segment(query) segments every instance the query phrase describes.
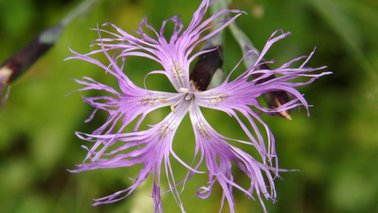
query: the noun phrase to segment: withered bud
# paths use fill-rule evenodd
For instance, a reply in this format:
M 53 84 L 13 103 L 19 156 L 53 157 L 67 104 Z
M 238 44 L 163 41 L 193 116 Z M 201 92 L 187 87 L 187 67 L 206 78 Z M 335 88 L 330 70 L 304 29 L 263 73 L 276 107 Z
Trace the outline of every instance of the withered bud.
M 60 24 L 49 28 L 42 32 L 27 45 L 17 53 L 13 55 L 8 59 L 4 62 L 0 68 L 0 106 L 3 104 L 7 96 L 5 92 L 9 84 L 16 79 L 37 61 L 46 52 L 53 47 L 59 36 L 63 28 L 64 27 Z
M 205 50 L 207 50 L 214 49 L 210 51 L 199 56 L 197 61 L 190 75 L 190 79 L 193 83 L 196 89 L 200 91 L 205 91 L 209 85 L 213 76 L 216 71 L 222 67 L 224 58 L 223 55 L 223 50 L 222 46 L 215 46 L 217 47 L 212 47 Z
M 284 104 L 290 101 L 290 97 L 289 96 L 286 92 L 277 90 L 279 91 L 275 91 L 264 94 L 263 97 L 264 100 L 267 104 L 269 108 L 274 109 L 278 108 Z M 291 116 L 289 111 L 284 110 L 280 112 L 274 113 L 286 119 L 291 120 L 292 120 Z M 275 78 L 275 75 L 271 75 L 258 81 L 256 82 L 259 83 L 265 82 Z M 268 65 L 266 64 L 262 64 L 259 69 L 270 69 Z M 256 74 L 255 77 L 257 78 L 261 76 L 260 74 Z
M 12 71 L 6 83 L 10 82 L 14 80 L 31 66 L 45 53 L 54 45 L 59 36 L 62 29 L 62 25 L 56 25 L 56 26 L 49 28 L 41 33 L 26 46 L 17 53 L 12 56 L 7 60 L 5 62 L 1 67 L 2 70 L 5 69 Z

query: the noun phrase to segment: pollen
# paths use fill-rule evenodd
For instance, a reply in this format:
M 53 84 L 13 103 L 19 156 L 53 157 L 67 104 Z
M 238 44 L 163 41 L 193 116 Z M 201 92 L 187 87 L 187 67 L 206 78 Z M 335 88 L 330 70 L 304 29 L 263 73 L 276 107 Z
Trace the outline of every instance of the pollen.
M 148 96 L 144 97 L 142 101 L 143 105 L 147 105 L 154 106 L 158 104 L 165 103 L 167 102 L 167 100 L 163 98 L 157 97 Z
M 206 127 L 203 122 L 199 122 L 196 124 L 198 131 L 199 129 L 199 131 L 204 137 L 209 138 L 209 133 L 207 129 L 206 128 Z
M 212 95 L 214 96 L 210 96 L 208 99 L 210 103 L 210 104 L 215 105 L 216 105 L 222 102 L 226 99 L 226 96 L 224 95 Z
M 163 125 L 162 125 L 159 132 L 160 132 L 160 136 L 162 137 L 168 135 L 173 129 L 174 123 L 172 122 L 167 122 Z
M 179 77 L 178 78 L 182 79 L 184 76 L 182 66 L 178 63 L 180 62 L 174 61 L 173 62 L 173 67 L 172 69 L 173 73 L 173 77 L 175 78 Z

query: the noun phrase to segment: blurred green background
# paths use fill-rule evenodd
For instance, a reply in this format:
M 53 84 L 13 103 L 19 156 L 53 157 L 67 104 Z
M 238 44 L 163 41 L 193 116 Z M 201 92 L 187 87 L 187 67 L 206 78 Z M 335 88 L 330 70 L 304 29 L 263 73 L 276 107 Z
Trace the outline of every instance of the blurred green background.
M 275 134 L 281 168 L 296 168 L 300 172 L 282 173 L 282 179 L 276 180 L 278 203 L 266 202 L 269 212 L 378 212 L 378 83 L 377 79 L 378 57 L 378 1 L 374 0 L 234 0 L 232 7 L 244 9 L 248 14 L 239 18 L 238 22 L 258 48 L 262 48 L 269 35 L 279 27 L 294 34 L 273 47 L 267 56 L 281 62 L 308 53 L 316 46 L 318 50 L 309 65 L 316 66 L 328 65 L 335 74 L 322 78 L 311 85 L 301 89 L 313 106 L 309 119 L 303 109 L 292 113 L 293 122 L 276 117 L 263 116 Z M 7 102 L 0 111 L 0 213 L 72 212 L 130 212 L 134 213 L 151 212 L 152 202 L 150 198 L 151 181 L 147 181 L 129 198 L 112 205 L 91 207 L 92 199 L 107 195 L 128 186 L 137 169 L 115 169 L 72 174 L 67 171 L 82 160 L 86 152 L 79 147 L 84 143 L 74 136 L 74 131 L 91 132 L 105 119 L 105 114 L 99 114 L 91 124 L 84 123 L 92 109 L 81 100 L 82 95 L 94 95 L 90 92 L 67 94 L 80 87 L 71 79 L 90 76 L 100 81 L 113 83 L 95 66 L 79 61 L 62 62 L 69 54 L 68 47 L 83 53 L 90 50 L 89 45 L 96 37 L 96 33 L 88 29 L 109 20 L 129 31 L 136 29 L 140 20 L 146 15 L 155 27 L 160 27 L 161 21 L 174 15 L 181 15 L 183 23 L 188 24 L 192 13 L 199 4 L 200 0 L 108 0 L 97 3 L 93 9 L 76 20 L 67 27 L 56 46 L 50 51 L 23 76 L 12 85 L 11 94 Z M 24 46 L 43 29 L 55 24 L 80 2 L 76 0 L 58 0 L 54 1 L 36 0 L 0 0 L 0 62 L 5 60 Z M 207 182 L 204 174 L 189 182 L 182 196 L 188 212 L 217 212 L 220 204 L 220 192 L 217 188 L 211 197 L 204 201 L 195 196 L 196 187 Z M 187 118 L 175 139 L 175 148 L 188 162 L 192 154 L 184 151 L 194 143 Z M 131 59 L 127 66 L 129 76 L 140 84 L 144 75 L 155 64 L 139 59 Z M 209 112 L 207 117 L 216 129 L 228 136 L 238 136 L 242 132 L 234 125 L 224 125 L 224 114 Z M 231 34 L 227 33 L 225 49 L 225 69 L 230 70 L 240 58 L 241 54 Z M 249 200 L 241 192 L 235 192 L 236 212 L 263 212 L 258 201 Z M 169 194 L 163 197 L 165 212 L 179 212 L 178 208 Z M 148 121 L 152 124 L 164 117 L 163 111 L 151 115 Z M 175 166 L 179 178 L 185 173 L 184 167 Z M 163 81 L 155 80 L 153 84 L 163 89 Z M 228 212 L 227 205 L 223 212 Z

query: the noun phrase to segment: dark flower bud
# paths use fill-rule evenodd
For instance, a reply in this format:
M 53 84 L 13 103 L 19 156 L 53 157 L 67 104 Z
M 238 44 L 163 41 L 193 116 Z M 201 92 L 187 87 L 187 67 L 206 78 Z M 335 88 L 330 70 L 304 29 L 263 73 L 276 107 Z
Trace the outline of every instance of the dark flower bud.
M 209 85 L 213 76 L 216 71 L 222 67 L 223 63 L 223 50 L 222 46 L 217 46 L 215 47 L 209 48 L 204 50 L 204 51 L 212 49 L 214 50 L 212 50 L 199 56 L 197 61 L 190 75 L 190 79 L 193 83 L 196 89 L 201 91 L 205 91 Z
M 277 91 L 269 92 L 264 94 L 263 97 L 264 100 L 267 104 L 269 108 L 273 109 L 278 108 L 284 104 L 290 101 L 290 98 L 287 92 L 278 90 Z M 289 120 L 292 120 L 291 116 L 289 111 L 284 110 L 280 112 L 274 113 L 280 116 Z M 262 83 L 270 80 L 275 78 L 275 75 L 271 75 L 258 81 L 258 83 Z M 259 69 L 270 69 L 268 65 L 266 64 L 262 64 Z M 256 78 L 260 77 L 260 75 L 256 75 Z

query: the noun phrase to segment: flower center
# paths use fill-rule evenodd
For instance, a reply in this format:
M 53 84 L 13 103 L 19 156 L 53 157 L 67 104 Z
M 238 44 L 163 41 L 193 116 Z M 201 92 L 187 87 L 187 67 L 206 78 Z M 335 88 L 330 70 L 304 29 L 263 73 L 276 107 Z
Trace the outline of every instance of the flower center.
M 188 88 L 183 88 L 183 87 L 179 89 L 179 90 L 181 94 L 179 95 L 184 95 L 184 98 L 179 100 L 178 102 L 170 106 L 172 112 L 175 112 L 176 110 L 176 106 L 184 101 L 186 102 L 193 101 L 195 97 L 195 94 L 191 92 L 190 91 Z
M 186 101 L 190 101 L 191 99 L 195 97 L 194 94 L 189 92 L 189 89 L 185 88 L 180 88 L 180 92 L 184 93 L 185 95 L 186 93 L 185 99 Z

